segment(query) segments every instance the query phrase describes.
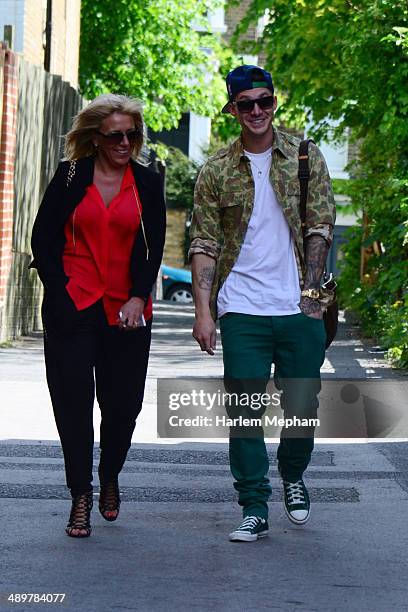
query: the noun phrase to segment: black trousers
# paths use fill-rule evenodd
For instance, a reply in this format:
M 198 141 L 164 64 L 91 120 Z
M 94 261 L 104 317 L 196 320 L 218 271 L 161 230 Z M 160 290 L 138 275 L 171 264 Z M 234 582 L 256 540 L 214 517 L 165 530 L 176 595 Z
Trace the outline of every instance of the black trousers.
M 78 313 L 67 329 L 60 325 L 45 301 L 43 305 L 44 341 L 47 380 L 57 426 L 64 454 L 67 484 L 73 496 L 92 490 L 93 446 L 94 442 L 93 409 L 95 390 L 101 413 L 99 474 L 102 479 L 115 478 L 122 469 L 129 448 L 137 417 L 142 407 L 151 337 L 151 319 L 146 326 L 129 332 L 108 325 L 101 301 Z

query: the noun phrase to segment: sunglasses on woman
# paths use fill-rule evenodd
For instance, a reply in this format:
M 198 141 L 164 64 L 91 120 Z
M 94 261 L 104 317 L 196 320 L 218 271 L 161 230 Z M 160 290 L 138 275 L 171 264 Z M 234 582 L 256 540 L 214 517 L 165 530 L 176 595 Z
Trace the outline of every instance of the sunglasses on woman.
M 99 131 L 98 130 L 97 134 L 103 137 L 106 143 L 110 145 L 120 145 L 125 137 L 125 135 L 130 145 L 134 145 L 137 139 L 141 134 L 141 132 L 138 128 L 134 128 L 125 132 L 119 131 L 113 131 L 105 134 Z
M 255 99 L 250 99 L 240 100 L 233 102 L 241 113 L 245 113 L 252 112 L 256 103 L 260 109 L 265 110 L 273 108 L 274 104 L 274 97 L 272 94 L 271 96 L 267 96 Z

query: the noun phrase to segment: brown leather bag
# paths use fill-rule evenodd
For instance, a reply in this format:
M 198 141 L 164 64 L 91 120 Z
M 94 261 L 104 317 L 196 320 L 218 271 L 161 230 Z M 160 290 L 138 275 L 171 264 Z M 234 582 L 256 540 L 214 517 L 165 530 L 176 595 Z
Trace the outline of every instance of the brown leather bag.
M 336 335 L 338 324 L 338 306 L 336 292 L 337 284 L 332 274 L 328 275 L 325 269 L 323 283 L 320 288 L 320 297 L 319 301 L 324 309 L 323 316 L 326 332 L 326 349 L 329 347 Z M 301 141 L 299 148 L 299 167 L 298 174 L 300 186 L 300 216 L 303 230 L 305 226 L 306 216 L 306 208 L 308 192 L 308 184 L 310 173 L 308 159 L 308 149 L 309 143 L 314 141 L 309 139 Z

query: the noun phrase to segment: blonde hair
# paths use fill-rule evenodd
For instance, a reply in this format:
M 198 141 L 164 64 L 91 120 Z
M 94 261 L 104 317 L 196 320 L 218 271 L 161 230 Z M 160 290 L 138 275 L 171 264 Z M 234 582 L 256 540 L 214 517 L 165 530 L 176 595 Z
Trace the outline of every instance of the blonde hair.
M 95 151 L 93 140 L 95 134 L 100 128 L 102 121 L 114 112 L 125 114 L 132 116 L 135 126 L 140 129 L 140 134 L 136 141 L 132 156 L 137 158 L 142 148 L 144 139 L 143 108 L 140 100 L 122 95 L 109 93 L 100 95 L 93 100 L 74 117 L 71 130 L 66 134 L 65 139 L 64 153 L 68 160 L 78 159 L 92 155 Z

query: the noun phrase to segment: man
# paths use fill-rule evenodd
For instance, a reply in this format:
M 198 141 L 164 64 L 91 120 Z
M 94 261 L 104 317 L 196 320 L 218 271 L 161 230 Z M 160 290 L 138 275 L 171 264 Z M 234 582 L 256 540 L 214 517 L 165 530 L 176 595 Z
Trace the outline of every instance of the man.
M 220 319 L 226 389 L 265 390 L 273 362 L 276 380 L 281 382 L 283 408 L 290 410 L 296 402 L 293 380 L 318 382 L 309 393 L 306 410 L 316 411 L 317 405 L 316 395 L 320 387 L 320 368 L 324 360 L 325 334 L 319 288 L 331 240 L 335 214 L 334 198 L 324 157 L 312 142 L 309 146 L 310 174 L 306 221 L 303 229 L 299 216 L 299 185 L 298 172 L 299 140 L 276 129 L 273 123 L 277 102 L 270 73 L 256 66 L 242 65 L 227 75 L 228 102 L 222 111 L 232 113 L 241 126 L 241 137 L 208 160 L 202 168 L 196 184 L 190 248 L 195 304 L 195 320 L 193 335 L 203 351 L 213 356 L 216 345 L 216 318 Z M 243 513 L 243 523 L 229 535 L 231 541 L 253 541 L 268 534 L 268 500 L 271 490 L 267 476 L 269 466 L 262 428 L 254 428 L 246 434 L 238 427 L 230 430 L 230 464 Z M 304 524 L 310 516 L 310 501 L 303 479 L 313 448 L 313 427 L 300 437 L 291 437 L 282 431 L 277 456 L 284 489 L 284 505 L 287 516 L 295 524 Z

